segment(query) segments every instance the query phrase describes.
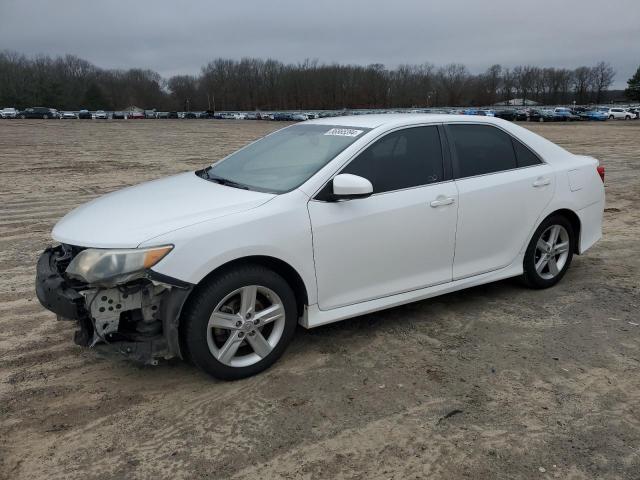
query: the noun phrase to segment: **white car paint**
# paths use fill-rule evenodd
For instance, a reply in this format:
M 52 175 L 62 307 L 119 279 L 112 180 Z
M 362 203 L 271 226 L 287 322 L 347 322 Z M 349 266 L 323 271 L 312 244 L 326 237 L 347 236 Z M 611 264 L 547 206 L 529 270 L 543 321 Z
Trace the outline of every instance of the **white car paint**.
M 517 255 L 530 234 L 529 230 L 513 227 L 522 223 L 522 218 L 527 218 L 530 226 L 537 220 L 553 196 L 555 185 L 555 174 L 549 165 L 542 164 L 499 173 L 465 178 L 455 182 L 458 188 L 459 199 L 455 257 L 453 265 L 453 278 L 457 280 L 508 266 Z
M 315 259 L 320 308 L 326 310 L 451 281 L 457 217 L 456 211 L 457 189 L 452 181 L 380 194 L 358 201 L 336 202 L 309 201 L 309 214 L 312 222 Z M 443 205 L 437 208 L 430 207 L 430 201 L 442 201 Z M 445 199 L 453 199 L 452 203 L 444 205 Z
M 188 172 L 148 182 L 107 194 L 77 208 L 67 215 L 57 223 L 52 232 L 53 238 L 63 243 L 101 248 L 134 248 L 148 240 L 184 227 L 194 225 L 219 217 L 251 209 L 272 199 L 275 195 L 234 189 L 203 181 L 192 172 Z
M 576 213 L 582 223 L 578 249 L 582 254 L 600 238 L 605 189 L 596 171 L 597 159 L 574 155 L 532 132 L 510 122 L 490 117 L 418 114 L 352 116 L 311 120 L 307 124 L 371 128 L 297 189 L 278 195 L 237 189 L 205 181 L 191 172 L 147 183 L 107 195 L 71 212 L 57 224 L 52 234 L 55 240 L 75 245 L 104 248 L 173 245 L 174 250 L 153 267 L 154 271 L 194 284 L 219 267 L 231 261 L 257 255 L 276 258 L 290 265 L 301 277 L 309 300 L 300 324 L 310 327 L 521 274 L 524 252 L 536 227 L 550 214 L 563 208 Z M 314 199 L 315 194 L 355 156 L 374 141 L 392 131 L 411 126 L 457 123 L 494 125 L 520 140 L 541 158 L 545 164 L 389 192 L 341 202 L 323 202 Z

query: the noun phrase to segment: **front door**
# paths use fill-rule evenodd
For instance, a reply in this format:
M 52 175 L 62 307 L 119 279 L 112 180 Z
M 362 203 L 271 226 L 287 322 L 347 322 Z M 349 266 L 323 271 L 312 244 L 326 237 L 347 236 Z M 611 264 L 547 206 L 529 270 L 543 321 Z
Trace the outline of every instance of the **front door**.
M 308 203 L 313 235 L 314 257 L 318 287 L 319 308 L 326 310 L 451 281 L 458 202 L 456 185 L 444 174 L 442 150 L 438 128 L 433 126 L 407 128 L 390 133 L 375 142 L 348 164 L 340 173 L 349 173 L 369 179 L 374 187 L 374 194 L 368 198 L 334 202 L 324 201 L 322 192 Z

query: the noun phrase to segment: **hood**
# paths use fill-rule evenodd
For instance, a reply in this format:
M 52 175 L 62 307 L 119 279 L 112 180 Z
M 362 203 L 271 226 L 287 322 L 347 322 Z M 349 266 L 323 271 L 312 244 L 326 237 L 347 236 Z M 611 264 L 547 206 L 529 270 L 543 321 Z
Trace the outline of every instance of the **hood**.
M 55 226 L 52 233 L 54 240 L 64 243 L 85 247 L 106 248 L 134 248 L 138 245 L 159 235 L 197 223 L 248 210 L 264 204 L 276 195 L 233 188 L 205 180 L 190 172 L 132 186 L 100 197 L 75 209 L 62 218 Z

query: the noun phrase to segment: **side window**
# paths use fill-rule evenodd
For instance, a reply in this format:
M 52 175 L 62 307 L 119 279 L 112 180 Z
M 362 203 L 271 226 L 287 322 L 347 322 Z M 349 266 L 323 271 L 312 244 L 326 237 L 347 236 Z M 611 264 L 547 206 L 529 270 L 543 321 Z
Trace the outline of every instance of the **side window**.
M 374 189 L 374 193 L 380 193 L 423 185 L 444 180 L 442 152 L 438 129 L 434 126 L 408 128 L 391 133 L 382 138 L 369 147 L 348 164 L 340 173 L 348 173 L 361 176 L 371 181 Z
M 450 124 L 449 128 L 455 148 L 457 159 L 457 178 L 461 178 L 513 169 L 517 166 L 516 158 L 510 136 L 499 129 L 488 125 Z
M 515 139 L 512 139 L 513 144 L 516 155 L 517 163 L 517 167 L 523 167 L 535 165 L 542 163 L 538 156 L 534 154 L 531 150 Z

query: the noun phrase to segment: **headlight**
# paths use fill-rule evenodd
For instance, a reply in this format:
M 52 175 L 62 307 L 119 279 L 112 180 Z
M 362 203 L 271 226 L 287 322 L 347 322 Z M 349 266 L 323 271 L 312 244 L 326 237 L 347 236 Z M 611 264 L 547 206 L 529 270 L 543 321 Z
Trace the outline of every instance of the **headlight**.
M 87 249 L 82 251 L 74 258 L 66 269 L 66 273 L 72 278 L 78 279 L 91 284 L 108 281 L 110 283 L 117 281 L 121 282 L 128 281 L 141 276 L 144 271 L 156 264 L 170 252 L 173 246 L 158 247 L 142 249 Z

